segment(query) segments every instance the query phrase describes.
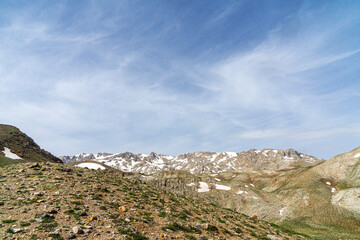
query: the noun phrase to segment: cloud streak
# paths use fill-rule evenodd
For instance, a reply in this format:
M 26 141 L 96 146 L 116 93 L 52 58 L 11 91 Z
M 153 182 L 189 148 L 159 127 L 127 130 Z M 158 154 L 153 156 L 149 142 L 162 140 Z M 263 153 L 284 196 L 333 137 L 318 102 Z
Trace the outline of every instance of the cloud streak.
M 283 15 L 274 15 L 273 27 L 264 30 L 256 24 L 258 16 L 249 15 L 243 25 L 236 17 L 249 7 L 247 2 L 235 7 L 233 1 L 219 10 L 217 5 L 206 7 L 209 12 L 200 18 L 194 14 L 205 6 L 193 4 L 179 10 L 175 3 L 164 6 L 157 4 L 150 5 L 124 1 L 121 5 L 113 7 L 95 2 L 88 2 L 84 5 L 71 6 L 64 3 L 52 8 L 42 9 L 40 16 L 35 15 L 42 6 L 26 6 L 20 9 L 23 14 L 12 11 L 2 18 L 7 20 L 0 24 L 0 45 L 4 47 L 0 53 L 0 107 L 2 111 L 0 121 L 18 126 L 38 141 L 42 146 L 58 155 L 100 151 L 117 152 L 127 151 L 140 152 L 153 151 L 170 154 L 195 151 L 240 151 L 252 148 L 292 148 L 325 158 L 355 147 L 360 136 L 359 131 L 348 131 L 357 127 L 360 121 L 359 102 L 359 87 L 356 63 L 360 62 L 360 47 L 354 39 L 359 37 L 354 33 L 356 24 L 360 22 L 355 11 L 343 18 L 351 4 L 336 12 L 337 24 L 327 25 L 332 17 L 329 13 L 338 6 L 325 5 L 326 11 L 322 8 L 305 5 L 298 9 L 279 8 L 275 11 L 284 11 Z M 237 25 L 264 32 L 255 36 L 242 35 Z M 238 45 L 230 37 L 226 38 L 226 31 L 237 31 Z M 321 146 L 332 144 L 342 140 L 338 147 L 328 150 Z M 225 33 L 220 38 L 209 33 Z M 227 29 L 225 23 L 232 23 L 233 29 Z M 243 42 L 254 42 L 252 48 Z M 266 6 L 265 11 L 271 12 L 270 6 Z M 208 21 L 207 15 L 216 16 Z M 341 38 L 342 46 L 335 40 Z M 282 20 L 288 14 L 287 23 Z M 187 31 L 196 28 L 197 32 Z

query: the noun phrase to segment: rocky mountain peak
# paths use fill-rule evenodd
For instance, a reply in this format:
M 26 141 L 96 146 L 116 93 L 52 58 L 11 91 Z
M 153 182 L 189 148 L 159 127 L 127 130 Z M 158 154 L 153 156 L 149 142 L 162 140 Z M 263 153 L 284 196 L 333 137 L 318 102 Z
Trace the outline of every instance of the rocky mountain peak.
M 237 153 L 233 152 L 203 152 L 185 153 L 178 156 L 172 156 L 159 154 L 152 152 L 148 155 L 144 154 L 135 154 L 128 152 L 117 154 L 86 154 L 86 160 L 98 161 L 126 172 L 136 172 L 146 174 L 152 174 L 167 171 L 181 170 L 196 174 L 207 173 L 218 173 L 228 171 L 236 171 L 238 172 L 264 169 L 269 170 L 277 170 L 302 167 L 314 165 L 323 161 L 323 160 L 298 152 L 292 149 L 283 150 L 279 149 L 265 149 L 261 150 L 251 149 L 250 151 Z M 85 157 L 67 156 L 62 156 L 61 159 L 65 162 L 74 162 L 81 161 Z
M 50 153 L 40 148 L 35 142 L 35 141 L 17 128 L 13 126 L 8 125 L 0 124 L 0 154 L 6 157 L 6 153 L 9 153 L 9 155 L 14 154 L 20 159 L 28 161 L 42 161 L 42 162 L 46 161 L 62 163 L 60 159 L 54 156 Z

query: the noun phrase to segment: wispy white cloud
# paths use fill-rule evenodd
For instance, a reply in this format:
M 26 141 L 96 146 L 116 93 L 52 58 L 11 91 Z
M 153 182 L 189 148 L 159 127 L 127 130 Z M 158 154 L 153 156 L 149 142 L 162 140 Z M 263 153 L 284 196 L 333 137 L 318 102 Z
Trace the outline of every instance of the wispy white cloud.
M 158 27 L 160 20 L 156 17 L 163 16 L 162 11 L 147 17 L 148 23 L 127 13 L 132 10 L 141 15 L 146 9 L 128 9 L 131 4 L 123 4 L 113 11 L 117 14 L 107 15 L 111 10 L 94 1 L 89 5 L 91 9 L 77 18 L 73 16 L 69 23 L 63 25 L 61 17 L 68 11 L 67 6 L 59 5 L 56 11 L 40 19 L 36 18 L 34 9 L 23 16 L 15 13 L 8 16 L 8 23 L 0 26 L 0 45 L 5 47 L 0 53 L 0 107 L 4 113 L 0 116 L 0 120 L 18 126 L 39 140 L 40 144 L 59 155 L 88 151 L 128 151 L 141 152 L 154 151 L 172 154 L 202 150 L 217 151 L 231 150 L 240 151 L 249 148 L 276 147 L 295 147 L 328 157 L 331 153 L 319 152 L 309 143 L 320 142 L 326 138 L 336 141 L 336 137 L 348 134 L 351 140 L 358 138 L 360 133 L 347 130 L 357 126 L 359 111 L 345 107 L 354 107 L 359 101 L 359 94 L 352 83 L 336 88 L 326 89 L 330 82 L 340 83 L 328 71 L 334 65 L 359 57 L 359 46 L 350 45 L 346 48 L 329 49 L 328 46 L 334 46 L 333 39 L 348 31 L 346 24 L 326 25 L 323 19 L 317 23 L 315 15 L 300 24 L 299 31 L 289 34 L 283 29 L 289 26 L 279 26 L 277 30 L 269 29 L 268 37 L 255 47 L 239 51 L 236 47 L 230 55 L 213 56 L 209 59 L 193 58 L 183 55 L 174 55 L 174 50 L 165 47 L 170 35 L 177 33 L 176 29 L 185 29 L 178 18 Z M 236 8 L 230 4 L 227 8 L 213 12 L 217 23 L 236 13 Z M 346 73 L 339 72 L 337 78 Z

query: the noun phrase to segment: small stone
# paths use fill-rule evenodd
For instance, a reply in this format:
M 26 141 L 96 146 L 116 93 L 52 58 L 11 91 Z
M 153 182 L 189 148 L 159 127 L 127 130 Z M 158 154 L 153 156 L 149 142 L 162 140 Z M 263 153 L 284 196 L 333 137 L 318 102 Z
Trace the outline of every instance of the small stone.
M 268 235 L 266 236 L 272 240 L 280 240 L 283 239 L 276 236 L 272 235 Z
M 63 172 L 72 172 L 72 169 L 63 167 L 59 167 L 59 168 L 56 169 Z
M 32 168 L 40 168 L 40 167 L 39 163 L 37 163 L 31 166 L 29 167 Z
M 125 206 L 121 206 L 120 208 L 119 206 L 119 210 L 122 212 L 126 212 L 126 207 Z
M 204 229 L 207 230 L 209 225 L 208 223 L 204 223 L 200 224 L 196 224 L 195 227 L 200 229 Z
M 79 226 L 74 226 L 72 229 L 73 233 L 76 234 L 80 234 L 84 233 L 83 229 Z
M 76 235 L 74 234 L 68 234 L 67 236 L 66 234 L 66 239 L 75 239 L 76 237 Z
M 35 218 L 35 221 L 40 222 L 40 223 L 44 221 L 43 220 L 42 218 Z
M 94 221 L 98 220 L 98 217 L 96 216 L 91 216 L 90 218 L 86 220 L 88 223 Z
M 50 219 L 55 217 L 51 214 L 45 213 L 44 213 L 40 215 L 40 218 L 45 219 Z
M 34 192 L 33 195 L 35 196 L 39 196 L 37 197 L 43 196 L 43 193 L 41 192 Z
M 53 208 L 53 209 L 48 210 L 45 212 L 52 214 L 57 214 L 58 213 L 57 209 Z
M 88 215 L 85 211 L 77 210 L 79 211 L 75 211 L 74 214 L 76 215 L 83 216 L 87 216 Z
M 22 231 L 22 229 L 20 228 L 15 228 L 13 229 L 14 233 L 18 233 Z

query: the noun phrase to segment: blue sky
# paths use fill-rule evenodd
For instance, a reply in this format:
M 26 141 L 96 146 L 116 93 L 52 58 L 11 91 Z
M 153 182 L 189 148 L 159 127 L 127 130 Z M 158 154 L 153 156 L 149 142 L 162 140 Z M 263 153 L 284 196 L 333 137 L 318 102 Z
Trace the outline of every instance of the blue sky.
M 254 148 L 290 148 L 325 159 L 360 146 L 360 1 L 189 1 L 132 1 L 0 1 L 0 122 L 15 125 L 32 137 L 44 148 L 57 155 L 68 155 L 83 152 L 125 152 L 144 153 L 153 152 L 175 155 L 185 152 L 204 151 L 242 151 Z

